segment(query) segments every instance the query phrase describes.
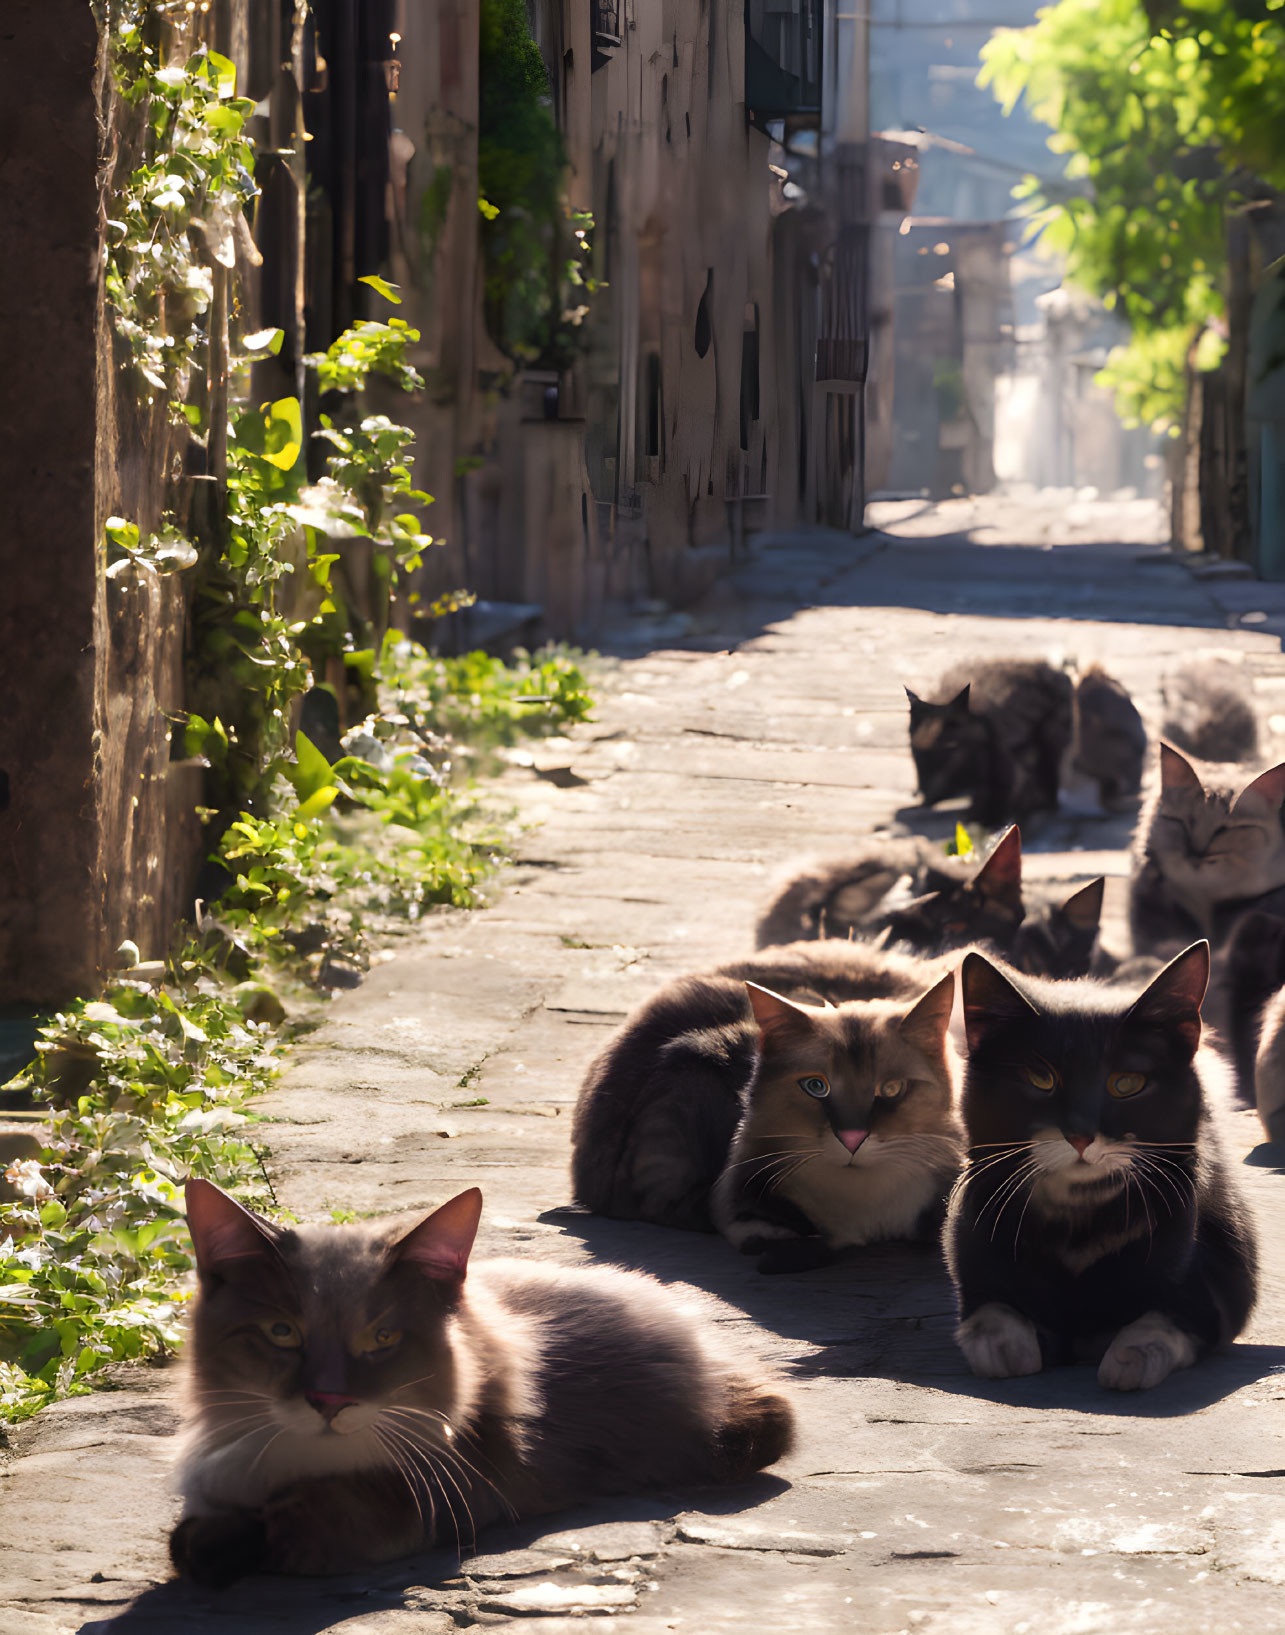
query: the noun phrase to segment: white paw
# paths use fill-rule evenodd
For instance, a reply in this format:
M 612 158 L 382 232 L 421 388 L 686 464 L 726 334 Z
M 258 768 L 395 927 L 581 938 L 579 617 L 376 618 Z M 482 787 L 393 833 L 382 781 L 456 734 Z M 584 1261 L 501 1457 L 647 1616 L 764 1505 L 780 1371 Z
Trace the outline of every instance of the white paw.
M 956 1338 L 974 1374 L 983 1378 L 1004 1378 L 1034 1374 L 1042 1370 L 1042 1357 L 1037 1333 L 1032 1323 L 1013 1308 L 999 1303 L 990 1303 L 980 1308 L 958 1326 Z
M 1125 1327 L 1117 1334 L 1103 1357 L 1098 1370 L 1098 1382 L 1105 1388 L 1119 1390 L 1149 1389 L 1159 1384 L 1175 1370 L 1189 1366 L 1195 1361 L 1196 1349 L 1192 1338 L 1163 1314 L 1151 1312 Z
M 770 1241 L 798 1240 L 800 1234 L 791 1228 L 757 1218 L 733 1219 L 720 1228 L 728 1242 L 741 1252 L 757 1252 Z

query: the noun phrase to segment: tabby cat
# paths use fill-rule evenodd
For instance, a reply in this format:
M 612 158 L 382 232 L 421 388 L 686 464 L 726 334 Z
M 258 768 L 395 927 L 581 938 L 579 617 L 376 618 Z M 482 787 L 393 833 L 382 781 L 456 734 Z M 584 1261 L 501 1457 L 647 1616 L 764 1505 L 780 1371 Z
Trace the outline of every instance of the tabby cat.
M 1113 1389 L 1146 1389 L 1241 1331 L 1255 1302 L 1257 1253 L 1249 1218 L 1218 1152 L 1197 1058 L 1210 949 L 1202 941 L 1177 956 L 1139 996 L 1112 984 L 1016 982 L 977 953 L 966 955 L 960 975 L 968 1053 L 962 1104 L 970 1160 L 952 1198 L 946 1232 L 947 1256 L 959 1301 L 958 1341 L 975 1374 L 998 1378 L 1037 1372 L 1047 1365 L 1080 1359 L 1097 1361 L 1099 1383 Z
M 795 1270 L 825 1262 L 833 1249 L 916 1235 L 928 1223 L 937 1224 L 962 1158 L 960 1132 L 952 1113 L 952 1066 L 946 1036 L 954 995 L 954 975 L 949 974 L 908 1010 L 894 1001 L 859 1001 L 823 1008 L 800 1005 L 753 984 L 747 985 L 760 1037 L 759 1059 L 726 1165 L 714 1186 L 710 1210 L 717 1228 L 743 1253 L 758 1253 L 761 1271 Z
M 1285 763 L 1272 768 L 1238 789 L 1238 769 L 1204 764 L 1199 769 L 1168 744 L 1160 744 L 1160 782 L 1140 818 L 1135 849 L 1129 914 L 1135 947 L 1143 951 L 1205 935 L 1219 947 L 1239 917 L 1269 894 L 1285 889 L 1285 831 L 1282 808 L 1285 798 Z
M 778 891 L 757 923 L 758 949 L 819 938 L 877 937 L 881 947 L 895 946 L 929 955 L 979 944 L 988 946 L 1031 974 L 1066 977 L 1088 974 L 1102 959 L 1097 939 L 1105 884 L 1100 878 L 1077 890 L 1065 903 L 1044 905 L 1027 912 L 1023 900 L 1020 830 L 1015 826 L 1006 831 L 980 867 L 971 862 L 946 858 L 923 842 L 897 839 L 850 857 L 808 865 L 796 872 Z
M 249 1211 L 207 1181 L 189 1180 L 186 1201 L 201 1283 L 190 1348 L 188 1402 L 180 1470 L 186 1510 L 170 1541 L 178 1571 L 214 1587 L 255 1571 L 332 1574 L 442 1544 L 472 1544 L 476 1529 L 496 1519 L 540 1514 L 605 1495 L 742 1479 L 780 1458 L 791 1447 L 793 1415 L 782 1397 L 720 1358 L 712 1326 L 645 1275 L 608 1268 L 568 1269 L 504 1259 L 468 1265 L 483 1202 L 478 1189 L 466 1191 L 417 1223 L 280 1227 Z
M 1165 710 L 1163 736 L 1178 749 L 1203 760 L 1221 763 L 1252 763 L 1259 758 L 1259 733 L 1256 713 L 1248 698 L 1242 677 L 1230 663 L 1213 661 L 1191 667 L 1165 680 L 1162 691 Z
M 1044 661 L 980 660 L 953 668 L 937 683 L 937 701 L 924 700 L 906 688 L 910 706 L 910 742 L 923 802 L 927 807 L 956 796 L 971 797 L 973 818 L 991 828 L 1057 806 L 1061 763 L 1073 737 L 1073 690 L 1070 678 Z
M 847 943 L 819 943 L 774 949 L 703 976 L 678 978 L 640 1007 L 589 1070 L 578 1099 L 572 1131 L 572 1177 L 575 1200 L 593 1212 L 696 1230 L 712 1229 L 711 1191 L 726 1167 L 739 1126 L 750 1141 L 765 1131 L 759 1108 L 769 1106 L 777 1146 L 803 1155 L 819 1145 L 832 1160 L 849 1163 L 840 1135 L 827 1135 L 827 1110 L 819 1108 L 788 1074 L 783 1102 L 772 1069 L 780 1036 L 762 1030 L 755 1010 L 787 1001 L 751 999 L 746 979 L 790 995 L 795 1034 L 807 1034 L 815 1076 L 844 1087 L 828 1109 L 868 1106 L 873 1118 L 878 1085 L 914 1078 L 916 1093 L 876 1108 L 881 1138 L 860 1161 L 861 1176 L 868 1181 L 880 1156 L 929 1152 L 926 1135 L 940 1136 L 953 1149 L 957 1137 L 950 1109 L 950 1056 L 943 1041 L 950 1014 L 951 958 L 930 962 Z M 809 1179 L 831 1179 L 814 1166 L 800 1168 L 790 1218 L 799 1237 Z M 950 1167 L 937 1146 L 934 1169 Z M 818 1237 L 821 1220 L 806 1230 Z

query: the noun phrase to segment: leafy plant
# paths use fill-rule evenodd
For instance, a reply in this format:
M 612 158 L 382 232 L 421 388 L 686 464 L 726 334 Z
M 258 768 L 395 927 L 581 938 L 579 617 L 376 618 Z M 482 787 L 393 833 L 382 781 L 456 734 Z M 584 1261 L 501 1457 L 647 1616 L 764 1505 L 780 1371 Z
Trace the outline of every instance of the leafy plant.
M 983 50 L 982 84 L 990 84 L 1008 111 L 1022 96 L 1035 116 L 1055 128 L 1048 146 L 1066 159 L 1065 180 L 1027 180 L 1019 190 L 1050 245 L 1067 253 L 1070 277 L 1120 311 L 1134 330 L 1131 343 L 1113 354 L 1103 380 L 1115 387 L 1122 411 L 1160 425 L 1173 425 L 1182 411 L 1185 360 L 1202 333 L 1211 336 L 1195 358 L 1199 368 L 1216 365 L 1224 311 L 1225 217 L 1246 204 L 1260 180 L 1279 189 L 1285 182 L 1285 32 L 1281 0 L 1266 0 L 1261 13 L 1215 0 L 1153 7 L 1166 15 L 1154 24 L 1139 0 L 1058 0 L 1027 30 L 998 29 Z

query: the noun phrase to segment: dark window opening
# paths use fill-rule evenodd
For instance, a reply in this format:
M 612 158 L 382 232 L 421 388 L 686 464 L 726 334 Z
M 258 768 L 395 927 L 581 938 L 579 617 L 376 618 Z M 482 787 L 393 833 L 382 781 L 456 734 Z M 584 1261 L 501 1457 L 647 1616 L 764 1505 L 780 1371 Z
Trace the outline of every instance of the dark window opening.
M 743 333 L 742 344 L 740 390 L 740 448 L 748 452 L 750 427 L 760 416 L 759 344 L 757 304 L 751 308 L 752 316 L 752 327 L 747 327 Z
M 698 357 L 703 358 L 708 354 L 712 340 L 712 322 L 710 309 L 712 293 L 713 268 L 707 270 L 707 281 L 698 306 L 695 323 L 694 344 Z
M 0 810 L 8 810 L 10 803 L 10 780 L 8 772 L 0 769 Z
M 650 457 L 658 457 L 661 451 L 661 366 L 659 354 L 652 352 L 646 356 L 646 395 L 645 418 L 646 454 Z

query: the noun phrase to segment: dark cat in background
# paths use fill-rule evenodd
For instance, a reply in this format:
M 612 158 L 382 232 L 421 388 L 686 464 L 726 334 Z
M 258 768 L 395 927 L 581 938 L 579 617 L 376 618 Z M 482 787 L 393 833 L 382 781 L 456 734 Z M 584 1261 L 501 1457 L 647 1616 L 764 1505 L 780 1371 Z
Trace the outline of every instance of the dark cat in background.
M 758 948 L 817 938 L 882 937 L 884 942 L 931 954 L 985 939 L 1007 948 L 1023 918 L 1020 832 L 1013 826 L 998 840 L 984 862 L 951 858 L 922 840 L 909 838 L 871 844 L 857 854 L 804 866 L 784 883 L 761 916 L 755 933 Z
M 910 742 L 923 802 L 928 807 L 956 796 L 969 796 L 973 818 L 990 828 L 1057 807 L 1061 763 L 1073 737 L 1073 688 L 1068 676 L 1041 660 L 981 660 L 953 667 L 939 681 L 930 700 L 906 689 L 910 705 Z
M 1281 818 L 1285 794 L 1285 763 L 1268 770 L 1244 784 L 1242 769 L 1208 764 L 1194 765 L 1168 744 L 1160 744 L 1160 779 L 1141 815 L 1136 838 L 1130 900 L 1130 918 L 1135 948 L 1144 951 L 1182 943 L 1199 934 L 1221 944 L 1240 915 L 1285 887 L 1285 827 Z
M 1076 677 L 1073 704 L 1074 721 L 1073 740 L 1069 757 L 1072 770 L 1096 782 L 1100 803 L 1107 812 L 1131 805 L 1140 795 L 1147 748 L 1147 734 L 1140 714 L 1123 685 L 1097 665 L 1091 665 Z
M 1020 831 L 1014 825 L 1001 837 L 984 861 L 947 858 L 926 842 L 911 839 L 887 841 L 851 856 L 804 866 L 781 886 L 759 920 L 756 937 L 759 949 L 804 940 L 861 937 L 928 955 L 980 944 L 996 950 L 1024 972 L 1060 977 L 1088 974 L 1099 962 L 1098 935 L 1104 884 L 1100 878 L 1075 891 L 1065 902 L 1037 906 L 1028 911 L 1023 897 Z
M 712 1325 L 647 1276 L 608 1268 L 570 1269 L 506 1260 L 468 1264 L 483 1201 L 473 1188 L 417 1223 L 280 1227 L 245 1209 L 207 1181 L 187 1184 L 188 1213 L 201 1281 L 188 1359 L 189 1390 L 180 1474 L 186 1509 L 170 1540 L 178 1571 L 214 1587 L 260 1571 L 306 1574 L 336 1573 L 443 1544 L 472 1545 L 477 1528 L 502 1517 L 537 1515 L 606 1495 L 740 1480 L 780 1458 L 792 1444 L 792 1413 L 782 1397 L 719 1356 Z
M 977 954 L 966 955 L 960 977 L 968 1048 L 962 1104 L 970 1161 L 952 1197 L 945 1244 L 959 1299 L 959 1342 L 975 1374 L 997 1378 L 1028 1374 L 1059 1362 L 1094 1360 L 1103 1387 L 1145 1389 L 1241 1332 L 1255 1301 L 1257 1248 L 1249 1218 L 1219 1153 L 1196 1059 L 1209 965 L 1208 944 L 1198 943 L 1168 964 L 1140 995 L 1108 983 L 1015 981 Z
M 1187 668 L 1164 681 L 1162 691 L 1165 711 L 1162 736 L 1179 750 L 1204 761 L 1219 763 L 1254 763 L 1260 756 L 1257 715 L 1248 697 L 1243 675 L 1227 662 L 1211 661 Z
M 773 1222 L 759 1237 L 810 1237 L 832 1247 L 904 1233 L 902 1194 L 908 1186 L 941 1196 L 941 1179 L 958 1164 L 958 1135 L 951 1110 L 951 1055 L 945 1040 L 953 981 L 949 960 L 925 962 L 852 944 L 819 943 L 772 950 L 706 975 L 677 979 L 639 1007 L 588 1071 L 577 1103 L 572 1134 L 572 1176 L 575 1201 L 597 1213 L 698 1230 L 721 1226 L 739 1247 L 764 1248 L 745 1225 L 751 1219 Z M 746 977 L 777 992 L 747 991 Z M 728 1163 L 734 1139 L 745 1152 Z M 864 1131 L 854 1146 L 843 1138 Z

